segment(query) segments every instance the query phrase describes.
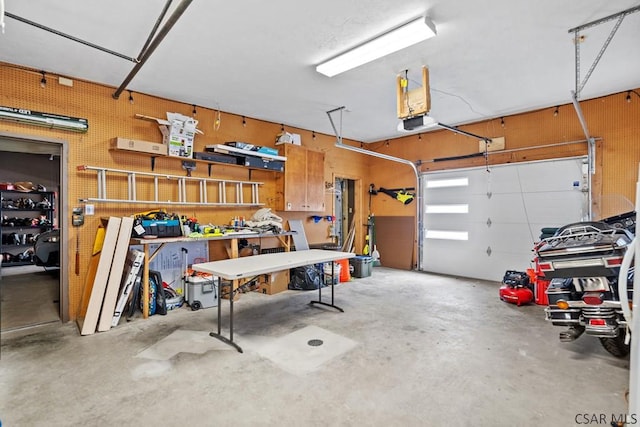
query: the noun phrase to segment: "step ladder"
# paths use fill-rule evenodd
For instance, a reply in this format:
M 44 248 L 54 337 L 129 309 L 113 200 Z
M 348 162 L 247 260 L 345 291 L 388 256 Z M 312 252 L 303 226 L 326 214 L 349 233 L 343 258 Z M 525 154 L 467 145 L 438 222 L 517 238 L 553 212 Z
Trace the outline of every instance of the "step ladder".
M 80 199 L 81 202 L 125 203 L 138 204 L 148 204 L 187 205 L 229 207 L 247 207 L 264 206 L 259 200 L 259 186 L 264 184 L 261 182 L 215 179 L 131 171 L 93 166 L 81 165 L 76 168 L 81 172 L 96 171 L 97 179 L 97 197 L 89 197 Z M 107 176 L 127 176 L 127 199 L 122 199 L 109 198 L 107 194 Z M 139 179 L 145 182 L 153 181 L 154 191 L 154 200 L 138 200 L 136 186 Z M 159 199 L 160 185 L 177 185 L 177 201 Z M 195 201 L 188 201 L 187 196 L 187 186 L 196 182 L 199 186 L 199 198 Z M 212 186 L 217 186 L 217 201 L 208 201 L 208 195 Z M 251 194 L 249 202 L 244 200 L 245 188 Z M 227 191 L 234 192 L 233 200 L 228 200 Z

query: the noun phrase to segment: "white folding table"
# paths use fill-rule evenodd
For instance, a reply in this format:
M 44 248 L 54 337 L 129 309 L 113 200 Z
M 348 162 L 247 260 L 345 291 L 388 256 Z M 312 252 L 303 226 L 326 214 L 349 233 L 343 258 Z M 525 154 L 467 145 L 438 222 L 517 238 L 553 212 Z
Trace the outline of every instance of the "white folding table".
M 301 266 L 335 261 L 354 257 L 354 253 L 326 250 L 314 249 L 310 250 L 286 252 L 265 254 L 196 264 L 191 265 L 193 270 L 214 275 L 233 282 L 229 296 L 230 305 L 229 326 L 229 338 L 223 336 L 221 332 L 221 316 L 222 286 L 218 286 L 218 304 L 217 333 L 211 331 L 210 335 L 232 346 L 242 353 L 242 349 L 233 340 L 233 315 L 234 295 L 241 279 L 252 278 L 260 275 L 289 269 Z M 322 285 L 318 290 L 318 300 L 309 302 L 311 304 L 319 304 L 334 308 L 342 312 L 343 310 L 334 304 L 334 281 L 332 276 L 331 285 L 331 303 L 322 301 Z

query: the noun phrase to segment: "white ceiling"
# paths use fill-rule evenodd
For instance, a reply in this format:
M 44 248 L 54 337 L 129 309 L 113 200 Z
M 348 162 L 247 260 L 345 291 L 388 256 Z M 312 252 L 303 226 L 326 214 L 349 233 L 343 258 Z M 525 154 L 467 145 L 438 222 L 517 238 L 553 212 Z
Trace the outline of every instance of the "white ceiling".
M 429 66 L 432 101 L 431 115 L 442 123 L 456 125 L 570 102 L 575 83 L 573 35 L 567 30 L 639 5 L 639 0 L 402 0 L 325 0 L 321 1 L 265 0 L 208 1 L 194 0 L 128 86 L 130 90 L 333 135 L 326 111 L 346 105 L 342 129 L 344 137 L 367 142 L 405 135 L 397 131 L 395 82 L 398 74 L 408 68 L 410 80 L 420 82 L 420 67 Z M 134 58 L 138 56 L 165 4 L 165 0 L 28 0 L 4 0 L 7 12 Z M 5 33 L 0 35 L 0 61 L 36 68 L 55 74 L 84 79 L 119 87 L 135 64 L 5 16 Z M 330 79 L 317 73 L 314 65 L 406 21 L 426 13 L 437 26 L 438 36 Z M 626 16 L 583 90 L 580 100 L 640 87 L 640 12 Z M 586 40 L 580 45 L 581 78 L 585 76 L 615 25 L 615 20 L 581 31 Z M 181 2 L 174 0 L 167 16 Z M 127 91 L 119 99 L 127 100 Z

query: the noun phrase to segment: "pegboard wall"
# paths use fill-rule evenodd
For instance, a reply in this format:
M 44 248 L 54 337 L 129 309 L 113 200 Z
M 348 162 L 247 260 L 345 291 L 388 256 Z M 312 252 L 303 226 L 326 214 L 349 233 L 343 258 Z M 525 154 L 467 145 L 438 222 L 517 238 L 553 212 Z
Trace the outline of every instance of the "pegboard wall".
M 591 137 L 596 138 L 596 172 L 592 179 L 593 212 L 598 217 L 604 217 L 616 213 L 619 204 L 611 202 L 623 198 L 635 203 L 635 186 L 640 155 L 640 91 L 636 89 L 580 102 L 588 129 Z M 507 163 L 587 155 L 586 139 L 573 105 L 569 103 L 511 116 L 500 117 L 459 127 L 465 131 L 489 138 L 505 137 L 505 152 L 493 152 L 488 157 L 488 166 Z M 487 165 L 484 156 L 466 157 L 472 154 L 479 154 L 479 140 L 445 130 L 438 130 L 369 144 L 374 150 L 416 162 L 421 172 L 483 166 Z M 397 188 L 415 186 L 415 179 L 409 167 L 385 168 L 385 161 L 373 158 L 370 162 L 377 175 L 371 175 L 372 182 L 382 186 Z M 378 215 L 405 215 L 406 208 L 389 198 L 375 197 L 372 210 Z
M 199 120 L 198 127 L 205 135 L 196 135 L 194 151 L 204 151 L 204 146 L 232 141 L 243 141 L 258 145 L 275 147 L 275 136 L 283 130 L 300 134 L 303 146 L 325 152 L 325 181 L 332 182 L 333 176 L 347 173 L 366 177 L 369 165 L 358 154 L 332 149 L 336 137 L 309 130 L 295 128 L 278 123 L 273 123 L 202 107 L 190 105 L 134 92 L 130 93 L 133 101 L 129 100 L 129 92 L 125 90 L 117 100 L 113 98 L 114 88 L 72 78 L 74 87 L 60 85 L 55 74 L 46 73 L 47 85 L 40 87 L 41 72 L 0 63 L 0 105 L 88 119 L 89 129 L 87 133 L 78 133 L 4 121 L 0 121 L 0 131 L 28 137 L 66 141 L 68 145 L 68 176 L 62 178 L 62 192 L 65 198 L 59 214 L 71 217 L 72 207 L 85 206 L 78 200 L 97 196 L 97 185 L 95 172 L 77 171 L 77 166 L 84 165 L 141 172 L 151 172 L 150 155 L 111 150 L 112 140 L 117 137 L 156 142 L 162 142 L 162 136 L 156 122 L 135 118 L 136 113 L 165 119 L 167 112 L 177 112 Z M 95 203 L 95 216 L 87 216 L 82 227 L 69 229 L 62 244 L 66 245 L 69 256 L 73 258 L 78 237 L 81 263 L 79 274 L 75 274 L 72 262 L 68 269 L 68 283 L 62 283 L 68 290 L 68 320 L 75 320 L 83 291 L 99 217 L 124 216 L 159 208 L 197 218 L 201 223 L 226 224 L 237 215 L 250 218 L 257 208 L 142 205 L 123 203 Z M 276 199 L 275 171 L 252 170 L 250 178 L 248 169 L 233 166 L 215 165 L 212 169 L 211 178 L 261 182 L 259 194 L 264 207 L 274 208 Z M 277 212 L 284 219 L 304 219 L 308 239 L 313 242 L 326 241 L 328 237 L 324 225 L 315 225 L 308 214 Z M 179 158 L 156 158 L 154 173 L 186 176 Z M 126 198 L 126 186 L 122 179 L 108 178 L 106 190 L 109 198 Z M 152 185 L 137 185 L 137 199 L 152 198 Z M 177 186 L 164 187 L 163 199 L 177 200 Z M 205 178 L 209 177 L 206 165 L 198 164 L 192 176 Z M 319 214 L 333 215 L 332 194 L 326 193 L 326 211 Z M 198 200 L 197 186 L 188 187 L 187 200 Z M 214 248 L 212 256 L 223 256 L 227 251 Z M 227 196 L 233 200 L 235 190 L 230 188 Z M 250 193 L 245 193 L 245 201 L 250 199 Z
M 302 145 L 325 152 L 326 212 L 313 214 L 334 215 L 332 185 L 336 177 L 358 180 L 355 209 L 356 225 L 356 252 L 362 249 L 369 210 L 367 190 L 370 183 L 389 188 L 412 187 L 416 185 L 411 168 L 376 158 L 334 148 L 335 136 L 263 121 L 202 107 L 191 105 L 133 92 L 129 101 L 129 92 L 125 90 L 117 100 L 113 98 L 114 88 L 72 78 L 74 87 L 59 85 L 57 75 L 48 74 L 45 88 L 40 86 L 41 72 L 0 63 L 0 105 L 89 119 L 89 130 L 85 134 L 9 122 L 0 120 L 0 131 L 28 137 L 66 141 L 68 146 L 68 176 L 61 177 L 63 204 L 59 213 L 70 218 L 72 207 L 83 205 L 78 201 L 95 194 L 97 186 L 94 174 L 76 171 L 77 166 L 86 165 L 147 172 L 151 169 L 149 156 L 111 150 L 111 142 L 115 137 L 160 142 L 162 138 L 156 123 L 135 118 L 136 114 L 164 118 L 167 112 L 175 112 L 196 118 L 204 134 L 195 137 L 195 151 L 202 151 L 205 145 L 243 140 L 258 145 L 275 146 L 275 137 L 282 130 L 301 134 Z M 635 90 L 629 103 L 625 92 L 581 102 L 591 135 L 599 139 L 597 154 L 598 169 L 594 179 L 594 201 L 605 200 L 609 195 L 622 194 L 633 202 L 640 151 L 640 99 Z M 585 139 L 572 104 L 547 108 L 522 114 L 497 118 L 463 126 L 466 131 L 489 137 L 505 136 L 507 153 L 490 155 L 492 164 L 580 155 L 586 152 L 585 145 L 573 142 Z M 484 165 L 484 158 L 438 161 L 434 159 L 466 155 L 478 151 L 478 140 L 446 131 L 434 131 L 426 133 L 365 144 L 345 139 L 345 143 L 421 163 L 422 171 Z M 74 253 L 78 236 L 81 267 L 78 276 L 69 265 L 65 286 L 68 293 L 67 310 L 69 319 L 74 320 L 81 297 L 99 218 L 107 216 L 125 216 L 163 206 L 120 204 L 96 204 L 95 216 L 87 217 L 84 227 L 69 229 L 64 242 L 70 255 Z M 275 171 L 253 171 L 250 180 L 246 169 L 221 166 L 214 167 L 212 178 L 261 181 L 260 198 L 266 207 L 274 207 L 276 202 Z M 183 208 L 168 206 L 168 211 L 197 217 L 202 223 L 226 223 L 235 216 L 251 217 L 255 209 L 196 207 Z M 308 213 L 277 212 L 283 219 L 303 219 L 308 240 L 313 243 L 329 241 L 325 221 L 315 224 Z M 403 205 L 387 197 L 373 197 L 371 210 L 377 215 L 398 216 L 415 215 L 415 205 Z M 175 175 L 184 175 L 179 158 L 157 158 L 154 172 Z M 124 191 L 123 181 L 107 181 L 107 193 L 114 198 Z M 207 167 L 198 166 L 193 176 L 208 177 Z M 604 205 L 598 208 L 604 216 L 608 207 Z M 140 194 L 150 194 L 148 185 Z M 213 253 L 225 254 L 223 249 Z

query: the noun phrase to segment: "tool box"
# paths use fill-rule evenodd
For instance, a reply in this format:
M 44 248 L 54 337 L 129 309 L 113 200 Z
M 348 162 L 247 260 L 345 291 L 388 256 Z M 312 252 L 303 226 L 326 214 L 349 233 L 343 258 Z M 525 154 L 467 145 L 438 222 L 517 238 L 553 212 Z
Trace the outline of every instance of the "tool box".
M 157 220 L 141 220 L 141 224 L 145 231 L 144 236 L 170 237 L 177 237 L 182 236 L 182 230 L 179 219 L 161 220 Z
M 218 305 L 218 295 L 219 277 L 208 275 L 192 275 L 187 277 L 186 281 L 187 287 L 187 301 L 192 310 L 196 310 L 213 307 Z

